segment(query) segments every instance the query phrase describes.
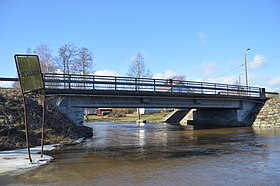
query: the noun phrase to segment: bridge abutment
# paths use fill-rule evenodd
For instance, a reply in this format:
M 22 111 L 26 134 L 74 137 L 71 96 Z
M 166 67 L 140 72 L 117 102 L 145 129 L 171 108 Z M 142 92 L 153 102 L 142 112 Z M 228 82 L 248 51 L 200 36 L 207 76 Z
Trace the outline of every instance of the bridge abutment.
M 190 122 L 189 123 L 193 125 L 227 125 L 228 127 L 229 123 L 232 125 L 237 125 L 237 111 L 233 109 L 197 109 L 197 110 L 193 112 L 193 120 Z
M 235 127 L 242 126 L 251 126 L 254 121 L 256 115 L 261 107 L 262 103 L 257 103 L 242 101 L 244 102 L 240 102 L 240 108 L 238 109 L 234 109 L 212 108 L 201 108 L 195 109 L 197 110 L 193 112 L 193 120 L 192 120 L 187 123 L 196 126 L 230 126 L 232 127 L 237 126 Z
M 59 111 L 67 115 L 75 124 L 79 125 L 83 125 L 84 119 L 84 108 L 80 107 L 74 107 L 71 103 L 71 98 L 69 97 L 60 97 L 52 99 L 52 104 L 57 107 Z

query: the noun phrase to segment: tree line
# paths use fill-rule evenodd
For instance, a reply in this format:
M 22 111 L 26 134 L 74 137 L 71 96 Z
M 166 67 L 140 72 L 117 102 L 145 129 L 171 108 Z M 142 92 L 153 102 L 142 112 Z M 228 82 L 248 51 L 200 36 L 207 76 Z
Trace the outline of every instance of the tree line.
M 94 55 L 93 57 L 93 52 L 89 49 L 85 47 L 80 48 L 76 46 L 72 43 L 68 43 L 63 45 L 58 48 L 57 52 L 57 56 L 53 57 L 52 55 L 52 51 L 47 44 L 41 43 L 43 44 L 38 45 L 33 52 L 30 48 L 26 49 L 28 54 L 36 54 L 39 56 L 41 67 L 43 73 L 54 73 L 71 74 L 75 74 L 88 75 L 94 73 L 93 66 L 94 62 L 93 61 Z M 131 62 L 126 75 L 130 77 L 142 78 L 147 77 L 145 78 L 150 78 L 154 75 L 149 68 L 148 65 L 143 56 L 139 51 L 137 54 L 132 57 Z M 175 75 L 177 76 L 173 76 L 166 78 L 169 79 L 184 81 L 186 76 L 179 75 Z
M 39 56 L 41 67 L 43 73 L 52 73 L 75 74 L 80 74 L 85 75 L 89 74 L 93 72 L 93 52 L 87 48 L 83 47 L 80 48 L 71 43 L 70 43 L 62 45 L 57 52 L 57 56 L 53 57 L 51 53 L 52 52 L 51 50 L 47 44 L 41 44 L 37 46 L 33 52 L 32 52 L 30 48 L 27 49 L 27 53 L 30 54 L 36 54 Z

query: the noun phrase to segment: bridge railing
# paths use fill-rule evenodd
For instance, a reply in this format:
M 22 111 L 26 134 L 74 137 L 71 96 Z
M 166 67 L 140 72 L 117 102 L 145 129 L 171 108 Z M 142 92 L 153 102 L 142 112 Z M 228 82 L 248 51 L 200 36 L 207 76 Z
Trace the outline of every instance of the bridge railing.
M 45 73 L 44 76 L 45 84 L 46 88 L 51 89 L 65 89 L 88 90 L 104 90 L 121 91 L 156 92 L 186 94 L 202 94 L 225 95 L 233 96 L 256 97 L 261 97 L 263 93 L 261 88 L 257 87 L 251 87 L 235 85 L 223 84 L 212 83 L 204 82 L 186 81 L 159 79 L 142 78 L 124 77 L 103 76 L 87 75 L 65 74 L 55 74 Z

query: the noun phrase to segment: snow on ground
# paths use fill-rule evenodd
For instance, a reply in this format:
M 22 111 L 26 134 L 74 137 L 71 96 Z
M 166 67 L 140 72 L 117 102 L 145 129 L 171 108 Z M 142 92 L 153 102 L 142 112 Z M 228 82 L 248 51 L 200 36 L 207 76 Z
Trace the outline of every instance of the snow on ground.
M 43 155 L 43 158 L 41 158 L 41 146 L 37 146 L 39 147 L 30 148 L 32 163 L 30 163 L 30 161 L 28 157 L 28 153 L 27 149 L 20 149 L 5 151 L 0 151 L 0 173 L 22 169 L 29 168 L 33 168 L 38 166 L 43 165 L 49 162 L 53 159 L 51 156 Z M 52 150 L 58 146 L 60 145 L 55 144 L 57 145 L 45 145 L 44 147 L 44 151 L 48 151 Z

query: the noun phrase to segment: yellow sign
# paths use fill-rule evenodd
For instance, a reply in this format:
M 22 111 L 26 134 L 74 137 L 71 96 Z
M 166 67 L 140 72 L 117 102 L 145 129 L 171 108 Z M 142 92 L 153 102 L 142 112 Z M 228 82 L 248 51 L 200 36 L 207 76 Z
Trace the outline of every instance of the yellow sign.
M 23 93 L 31 92 L 35 90 L 44 89 L 44 85 L 41 71 L 39 61 L 39 59 L 37 55 L 15 55 L 15 59 L 17 67 L 19 77 Z

